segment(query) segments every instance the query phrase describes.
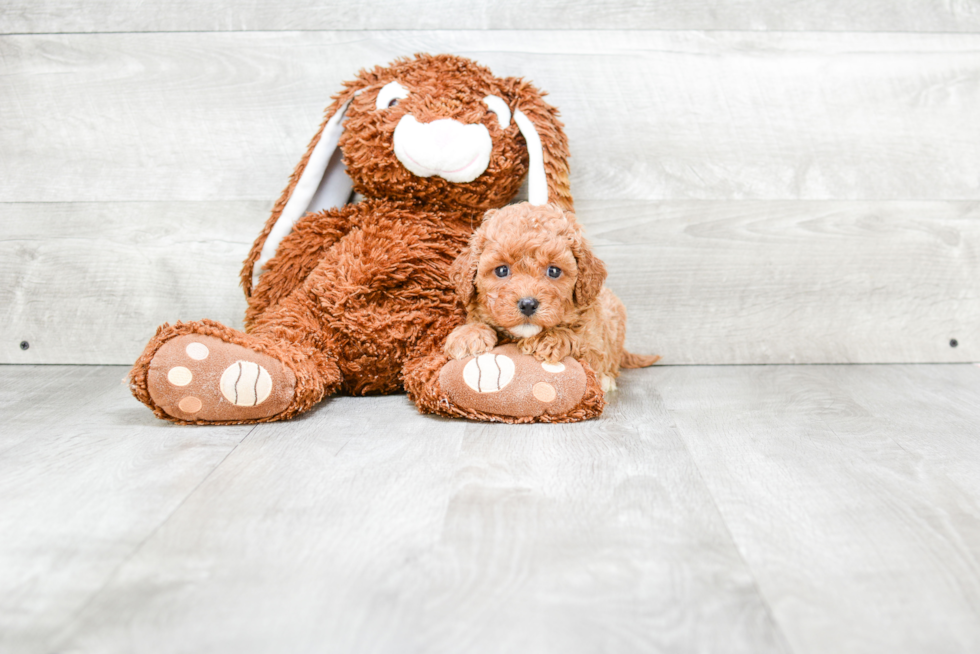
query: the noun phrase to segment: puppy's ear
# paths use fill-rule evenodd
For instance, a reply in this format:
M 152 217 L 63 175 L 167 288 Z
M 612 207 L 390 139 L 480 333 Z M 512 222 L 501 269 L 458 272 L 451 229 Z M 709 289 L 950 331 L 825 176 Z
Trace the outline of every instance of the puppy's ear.
M 574 301 L 577 306 L 582 307 L 589 305 L 597 299 L 607 276 L 607 271 L 604 262 L 596 257 L 586 240 L 580 236 L 573 243 L 571 248 L 578 268 L 578 275 L 574 290 Z
M 568 147 L 562 124 L 558 117 L 558 110 L 543 100 L 544 93 L 525 80 L 518 78 L 504 78 L 503 83 L 504 91 L 514 108 L 514 118 L 526 143 L 529 157 L 528 188 L 528 201 L 533 205 L 553 204 L 563 209 L 573 209 L 573 204 L 569 184 Z
M 468 307 L 473 301 L 477 292 L 475 281 L 479 267 L 479 261 L 485 242 L 485 238 L 482 232 L 478 230 L 472 236 L 468 245 L 460 254 L 451 266 L 450 273 L 450 281 L 454 284 L 457 295 L 464 306 Z M 492 217 L 489 211 L 484 220 Z
M 342 122 L 351 100 L 364 88 L 372 83 L 376 74 L 362 71 L 357 79 L 345 83 L 344 89 L 327 109 L 322 123 L 292 175 L 286 188 L 274 206 L 272 213 L 246 259 L 241 274 L 241 284 L 248 298 L 265 263 L 274 256 L 279 243 L 290 233 L 296 221 L 307 213 L 343 206 L 351 196 L 353 183 L 347 174 L 338 145 L 343 129 Z

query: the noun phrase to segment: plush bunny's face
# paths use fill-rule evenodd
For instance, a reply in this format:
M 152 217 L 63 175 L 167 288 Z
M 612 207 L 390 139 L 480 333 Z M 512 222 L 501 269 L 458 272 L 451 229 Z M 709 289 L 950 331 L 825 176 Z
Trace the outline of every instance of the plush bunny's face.
M 543 93 L 520 78 L 495 78 L 488 69 L 460 56 L 421 54 L 361 73 L 336 97 L 325 120 L 246 261 L 242 281 L 248 294 L 266 264 L 275 254 L 279 244 L 303 215 L 343 206 L 350 198 L 352 189 L 369 198 L 407 200 L 437 207 L 478 211 L 502 207 L 514 198 L 526 175 L 528 179 L 528 202 L 537 206 L 552 203 L 567 210 L 573 207 L 568 183 L 567 144 L 556 110 L 543 100 Z
M 369 197 L 412 199 L 477 210 L 503 206 L 515 195 L 529 167 L 528 148 L 514 115 L 518 98 L 511 97 L 513 82 L 493 77 L 487 69 L 463 58 L 444 56 L 421 56 L 363 73 L 353 85 L 357 90 L 347 110 L 339 143 L 347 170 L 357 191 Z

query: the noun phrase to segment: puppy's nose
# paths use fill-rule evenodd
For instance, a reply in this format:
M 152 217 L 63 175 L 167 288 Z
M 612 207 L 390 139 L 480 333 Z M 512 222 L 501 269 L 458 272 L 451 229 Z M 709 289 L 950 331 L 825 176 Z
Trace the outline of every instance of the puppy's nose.
M 539 306 L 538 300 L 530 297 L 522 298 L 518 303 L 518 308 L 522 314 L 528 317 L 532 316 L 536 311 Z

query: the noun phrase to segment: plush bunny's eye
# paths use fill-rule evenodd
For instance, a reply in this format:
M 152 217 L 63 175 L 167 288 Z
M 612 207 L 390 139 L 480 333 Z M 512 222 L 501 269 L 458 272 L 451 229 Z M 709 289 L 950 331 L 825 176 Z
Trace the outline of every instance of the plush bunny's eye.
M 547 274 L 549 278 L 553 279 L 557 279 L 562 275 L 562 270 L 555 266 L 550 266 L 547 270 Z
M 494 269 L 495 275 L 499 278 L 504 278 L 508 276 L 510 272 L 508 265 L 500 265 Z
M 510 123 L 511 119 L 511 113 L 509 108 L 504 100 L 497 96 L 489 95 L 484 98 L 483 102 L 488 106 L 489 110 L 497 115 L 498 123 L 501 129 L 506 129 Z
M 387 84 L 379 91 L 376 102 L 376 109 L 381 110 L 396 105 L 400 99 L 406 98 L 409 94 L 408 90 L 395 80 Z

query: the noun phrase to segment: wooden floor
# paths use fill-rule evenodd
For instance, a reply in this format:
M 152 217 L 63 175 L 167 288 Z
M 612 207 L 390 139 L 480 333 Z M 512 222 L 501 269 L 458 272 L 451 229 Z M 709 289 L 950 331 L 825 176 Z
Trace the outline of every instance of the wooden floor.
M 980 367 L 953 365 L 664 367 L 627 373 L 603 420 L 568 426 L 499 426 L 419 416 L 405 396 L 333 399 L 294 422 L 226 428 L 181 428 L 159 421 L 133 399 L 122 382 L 124 367 L 1 366 L 0 379 L 0 648 L 5 654 L 67 652 L 426 652 L 829 652 L 980 652 Z

